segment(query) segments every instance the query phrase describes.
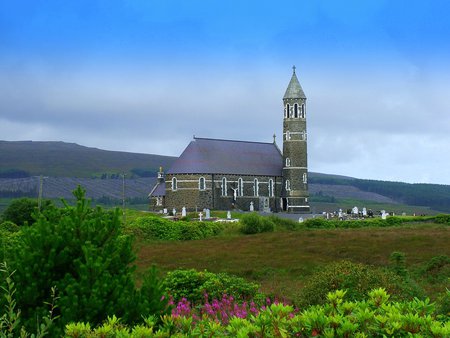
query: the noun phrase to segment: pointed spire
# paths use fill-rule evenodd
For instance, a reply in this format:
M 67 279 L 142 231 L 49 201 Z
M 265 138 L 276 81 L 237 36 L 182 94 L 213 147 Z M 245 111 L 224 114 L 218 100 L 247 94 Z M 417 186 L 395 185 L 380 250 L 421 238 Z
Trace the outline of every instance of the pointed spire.
M 302 99 L 306 99 L 305 93 L 304 92 L 300 84 L 296 75 L 296 68 L 294 64 L 293 69 L 293 73 L 287 89 L 283 98 L 284 99 L 296 99 L 300 98 Z

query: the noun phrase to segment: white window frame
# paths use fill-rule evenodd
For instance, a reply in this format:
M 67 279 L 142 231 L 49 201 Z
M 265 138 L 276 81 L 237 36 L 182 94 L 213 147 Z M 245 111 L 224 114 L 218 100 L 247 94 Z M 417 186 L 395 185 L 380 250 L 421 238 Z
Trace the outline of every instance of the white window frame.
M 274 197 L 274 183 L 273 179 L 269 179 L 268 186 L 269 197 Z
M 255 178 L 253 182 L 254 197 L 259 197 L 259 182 L 257 178 Z
M 177 191 L 177 181 L 176 177 L 173 177 L 171 182 L 172 186 L 171 185 L 172 191 Z
M 290 181 L 291 180 L 286 180 L 285 183 L 285 189 L 286 191 L 290 191 L 291 190 Z
M 290 158 L 286 158 L 285 165 L 286 163 L 286 167 L 290 167 L 291 166 L 291 162 Z
M 222 177 L 221 184 L 221 192 L 222 196 L 227 196 L 227 181 L 226 177 Z
M 307 184 L 307 173 L 303 173 L 303 183 L 306 184 Z
M 206 190 L 206 181 L 204 177 L 200 177 L 198 183 L 198 187 L 200 191 L 202 191 Z M 203 188 L 202 185 L 202 181 L 203 183 Z
M 239 178 L 238 181 L 238 196 L 243 196 L 243 185 L 244 183 L 242 178 Z

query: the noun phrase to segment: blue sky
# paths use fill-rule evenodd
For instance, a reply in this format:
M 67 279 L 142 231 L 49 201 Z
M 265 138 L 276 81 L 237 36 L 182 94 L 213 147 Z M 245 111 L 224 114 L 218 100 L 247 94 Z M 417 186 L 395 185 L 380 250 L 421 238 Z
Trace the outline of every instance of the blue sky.
M 364 178 L 417 182 L 450 183 L 450 161 L 447 154 L 450 147 L 450 26 L 448 1 L 195 1 L 110 0 L 44 1 L 0 0 L 0 140 L 61 140 L 104 149 L 172 155 L 179 155 L 195 133 L 196 136 L 271 142 L 273 132 L 281 136 L 282 120 L 282 98 L 295 63 L 299 79 L 308 98 L 309 167 L 311 171 L 346 175 Z

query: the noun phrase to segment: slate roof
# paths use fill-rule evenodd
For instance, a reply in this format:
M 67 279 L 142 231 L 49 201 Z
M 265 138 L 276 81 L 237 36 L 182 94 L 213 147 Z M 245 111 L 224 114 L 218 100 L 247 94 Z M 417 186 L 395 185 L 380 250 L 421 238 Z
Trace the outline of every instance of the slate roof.
M 306 99 L 305 93 L 304 92 L 299 82 L 295 72 L 295 65 L 293 68 L 293 73 L 291 79 L 287 88 L 284 96 L 283 99 L 294 99 L 299 98 Z
M 266 143 L 216 139 L 200 138 L 194 138 L 168 171 L 167 174 L 226 174 L 249 175 L 274 176 L 282 176 L 282 155 L 279 149 L 275 143 Z
M 156 197 L 165 196 L 166 187 L 166 183 L 164 182 L 160 183 L 157 183 L 152 190 L 149 195 L 151 197 Z

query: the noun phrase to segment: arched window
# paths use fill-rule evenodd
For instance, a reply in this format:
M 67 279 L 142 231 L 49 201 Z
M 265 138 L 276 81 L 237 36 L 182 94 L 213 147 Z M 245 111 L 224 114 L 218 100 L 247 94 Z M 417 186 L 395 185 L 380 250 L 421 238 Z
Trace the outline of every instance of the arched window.
M 285 183 L 285 187 L 286 191 L 290 191 L 291 190 L 290 181 L 291 180 L 286 180 Z
M 177 189 L 177 180 L 174 176 L 172 179 L 172 191 L 176 191 Z
M 205 190 L 206 188 L 205 179 L 204 177 L 200 177 L 199 180 L 199 190 Z
M 285 135 L 286 139 L 286 140 L 290 140 L 291 139 L 290 132 L 288 131 L 286 131 L 286 137 Z
M 259 196 L 259 183 L 257 178 L 255 178 L 254 181 L 254 196 L 257 196 L 255 197 Z
M 227 181 L 226 177 L 223 177 L 222 179 L 222 183 L 221 187 L 222 191 L 221 190 L 222 196 L 227 196 Z
M 291 162 L 290 158 L 286 158 L 286 167 L 290 167 L 291 163 Z
M 307 173 L 303 173 L 303 183 L 306 184 L 307 182 Z
M 294 117 L 297 118 L 298 118 L 298 105 L 296 102 L 294 105 Z
M 273 179 L 269 179 L 268 188 L 269 193 L 269 197 L 274 197 L 274 183 Z
M 306 114 L 305 109 L 305 104 L 302 104 L 301 109 L 301 118 L 305 118 L 305 112 Z
M 286 117 L 289 118 L 290 116 L 290 104 L 287 104 L 286 107 Z
M 243 196 L 243 180 L 244 179 L 240 178 L 238 180 L 238 196 Z

